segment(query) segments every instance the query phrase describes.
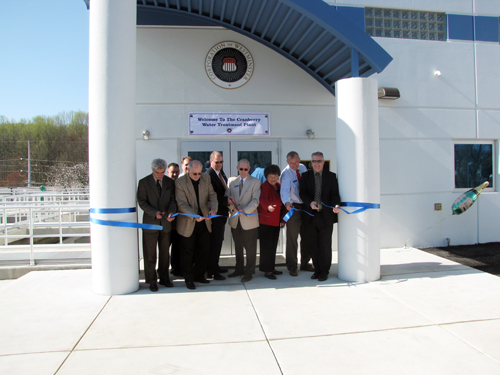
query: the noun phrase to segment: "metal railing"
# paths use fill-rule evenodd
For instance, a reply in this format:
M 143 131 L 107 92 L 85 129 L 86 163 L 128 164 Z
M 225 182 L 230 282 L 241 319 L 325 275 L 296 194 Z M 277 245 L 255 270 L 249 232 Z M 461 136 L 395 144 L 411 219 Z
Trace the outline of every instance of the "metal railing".
M 35 249 L 47 247 L 46 243 L 50 242 L 52 247 L 63 245 L 70 247 L 89 246 L 90 238 L 89 207 L 90 208 L 88 189 L 64 191 L 47 191 L 43 192 L 32 190 L 28 192 L 24 188 L 24 194 L 17 193 L 5 194 L 0 190 L 0 251 L 19 249 L 29 249 L 29 257 L 30 265 L 35 265 Z M 76 239 L 86 241 L 86 244 L 74 243 Z

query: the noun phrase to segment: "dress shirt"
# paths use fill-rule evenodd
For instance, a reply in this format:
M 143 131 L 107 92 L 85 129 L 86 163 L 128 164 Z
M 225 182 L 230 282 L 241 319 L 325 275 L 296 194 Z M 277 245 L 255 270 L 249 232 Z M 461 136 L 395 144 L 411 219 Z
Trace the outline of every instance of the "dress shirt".
M 282 171 L 280 180 L 281 184 L 281 191 L 280 193 L 283 204 L 286 204 L 287 202 L 296 203 L 303 203 L 300 198 L 299 191 L 299 181 L 296 172 L 288 166 Z M 299 164 L 298 170 L 301 175 L 308 170 L 303 164 Z

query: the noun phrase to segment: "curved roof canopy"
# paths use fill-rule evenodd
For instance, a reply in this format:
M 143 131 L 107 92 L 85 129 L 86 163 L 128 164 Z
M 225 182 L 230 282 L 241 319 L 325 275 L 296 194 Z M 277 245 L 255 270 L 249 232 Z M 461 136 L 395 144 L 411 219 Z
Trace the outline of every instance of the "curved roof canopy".
M 252 38 L 286 57 L 311 75 L 334 95 L 335 82 L 343 78 L 360 76 L 366 77 L 383 70 L 393 58 L 361 29 L 341 14 L 333 7 L 320 0 L 137 0 L 138 24 L 145 25 L 178 25 L 221 26 Z

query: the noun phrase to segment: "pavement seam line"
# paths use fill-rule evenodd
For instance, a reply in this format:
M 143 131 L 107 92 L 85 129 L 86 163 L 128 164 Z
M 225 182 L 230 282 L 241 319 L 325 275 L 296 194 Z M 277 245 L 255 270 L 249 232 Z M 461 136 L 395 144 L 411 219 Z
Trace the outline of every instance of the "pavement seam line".
M 258 321 L 267 343 L 275 359 L 277 365 L 281 374 L 283 375 L 283 369 L 282 369 L 276 354 L 265 331 L 261 321 L 249 292 L 245 283 L 243 283 L 245 288 L 246 293 L 254 311 L 256 317 Z
M 109 302 L 113 296 L 109 296 L 108 300 L 106 302 L 84 332 L 75 344 L 66 357 L 57 369 L 54 374 L 55 375 L 58 373 L 69 357 L 75 350 L 78 345 L 82 339 L 86 334 L 100 315 Z
M 446 326 L 449 326 L 455 324 L 474 323 L 478 321 L 471 321 L 469 322 L 448 323 L 441 325 L 439 325 L 439 329 L 440 328 L 447 333 L 450 334 L 457 339 L 473 349 L 489 358 L 495 362 L 500 364 L 500 361 L 499 361 L 483 351 L 474 345 L 466 341 L 454 333 L 447 329 L 446 330 Z M 497 319 L 489 319 L 492 320 L 499 320 Z

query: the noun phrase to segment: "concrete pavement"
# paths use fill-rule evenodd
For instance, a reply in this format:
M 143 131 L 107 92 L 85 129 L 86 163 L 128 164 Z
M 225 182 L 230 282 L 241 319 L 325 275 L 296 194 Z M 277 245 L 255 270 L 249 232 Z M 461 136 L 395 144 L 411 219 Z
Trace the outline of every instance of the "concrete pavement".
M 382 249 L 382 280 L 370 284 L 347 283 L 336 278 L 337 271 L 334 263 L 329 279 L 325 283 L 310 279 L 311 273 L 302 271 L 297 278 L 285 273 L 275 281 L 266 279 L 260 272 L 247 284 L 231 280 L 213 281 L 192 291 L 187 289 L 182 279 L 174 279 L 175 288 L 160 287 L 159 293 L 151 293 L 145 283 L 137 293 L 121 296 L 98 296 L 91 291 L 91 270 L 67 270 L 32 272 L 18 279 L 0 282 L 0 374 L 72 375 L 85 374 L 271 374 L 500 374 L 500 278 L 415 249 Z

